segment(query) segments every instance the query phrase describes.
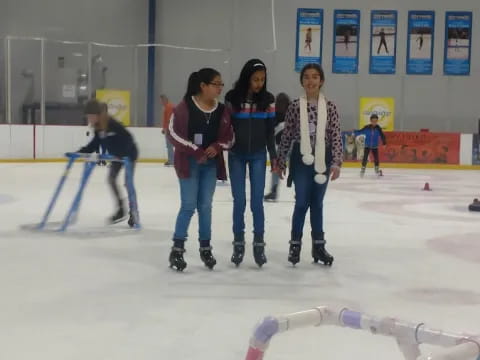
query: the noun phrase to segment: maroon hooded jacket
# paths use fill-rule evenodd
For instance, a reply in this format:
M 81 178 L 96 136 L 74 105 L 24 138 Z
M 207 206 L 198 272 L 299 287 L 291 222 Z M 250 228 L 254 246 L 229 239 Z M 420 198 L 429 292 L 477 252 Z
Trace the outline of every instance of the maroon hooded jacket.
M 184 100 L 175 107 L 169 126 L 167 134 L 169 140 L 173 145 L 175 149 L 174 156 L 174 167 L 179 178 L 188 178 L 190 174 L 189 158 L 193 157 L 198 161 L 206 154 L 203 148 L 194 144 L 189 138 L 189 113 L 188 106 Z M 217 162 L 217 178 L 220 180 L 226 180 L 227 176 L 223 152 L 224 150 L 228 150 L 232 147 L 234 136 L 229 113 L 226 106 L 221 119 L 217 141 L 210 145 L 215 147 L 218 154 L 216 158 Z

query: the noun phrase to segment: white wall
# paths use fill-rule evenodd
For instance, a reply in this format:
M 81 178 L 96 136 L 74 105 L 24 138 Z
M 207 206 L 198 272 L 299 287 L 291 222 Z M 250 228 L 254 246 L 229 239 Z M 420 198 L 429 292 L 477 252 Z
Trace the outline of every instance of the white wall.
M 66 152 L 76 151 L 82 146 L 89 142 L 87 135 L 87 127 L 81 126 L 55 126 L 7 125 L 0 125 L 0 160 L 5 159 L 54 159 L 61 159 Z M 156 127 L 152 128 L 129 127 L 128 129 L 133 135 L 139 149 L 140 159 L 151 160 L 155 160 L 166 159 L 165 137 L 161 132 L 161 128 Z M 472 134 L 461 134 L 460 145 L 460 165 L 472 165 Z
M 88 127 L 80 126 L 55 126 L 5 125 L 0 125 L 0 159 L 47 159 L 61 159 L 65 153 L 78 150 L 83 145 L 87 144 L 89 140 L 86 134 Z M 138 128 L 130 127 L 129 129 L 132 133 L 139 149 L 141 159 L 166 159 L 165 137 L 161 132 L 161 128 Z

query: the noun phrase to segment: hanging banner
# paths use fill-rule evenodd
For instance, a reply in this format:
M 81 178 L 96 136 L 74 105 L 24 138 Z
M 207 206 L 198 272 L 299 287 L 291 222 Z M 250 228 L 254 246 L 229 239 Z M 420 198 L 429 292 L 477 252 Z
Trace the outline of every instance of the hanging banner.
M 334 73 L 341 73 L 354 74 L 358 73 L 359 46 L 360 30 L 360 10 L 334 10 L 334 33 L 332 71 Z
M 458 165 L 460 161 L 460 133 L 454 133 L 407 132 L 393 132 L 385 132 L 386 141 L 387 145 L 380 147 L 379 155 L 381 163 L 412 163 L 435 164 L 447 164 Z M 344 161 L 362 161 L 365 147 L 365 135 L 356 136 L 351 132 L 342 132 L 344 156 Z M 476 164 L 477 159 L 475 157 L 472 164 Z
M 407 53 L 406 72 L 413 75 L 431 75 L 433 71 L 434 37 L 435 15 L 434 11 L 409 11 L 408 16 Z
M 360 97 L 360 109 L 359 130 L 370 123 L 370 116 L 375 113 L 379 119 L 378 123 L 384 131 L 394 131 L 395 105 L 395 98 L 370 97 Z
M 460 133 L 441 133 L 419 132 L 390 132 L 385 134 L 386 138 L 387 144 L 380 153 L 380 162 L 407 163 L 456 164 L 460 162 Z
M 473 16 L 472 12 L 446 12 L 445 33 L 444 67 L 444 75 L 470 75 L 471 51 L 472 21 Z
M 297 27 L 296 50 L 295 70 L 298 72 L 308 63 L 316 63 L 321 64 L 322 60 L 323 24 L 323 9 L 309 9 L 301 8 L 297 10 Z
M 396 47 L 397 25 L 397 11 L 391 10 L 373 10 L 371 13 L 371 28 L 370 51 L 370 74 L 395 74 L 396 66 Z
M 125 126 L 130 126 L 130 91 L 118 90 L 106 89 L 101 90 L 96 90 L 96 99 L 102 102 L 107 104 L 108 108 L 108 113 L 117 120 L 121 122 Z

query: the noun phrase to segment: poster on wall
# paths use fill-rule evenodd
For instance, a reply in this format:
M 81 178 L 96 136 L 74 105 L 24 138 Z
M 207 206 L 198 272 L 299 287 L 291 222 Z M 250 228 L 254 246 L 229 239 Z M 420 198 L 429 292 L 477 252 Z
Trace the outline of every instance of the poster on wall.
M 102 102 L 107 104 L 108 108 L 108 113 L 117 120 L 121 122 L 125 126 L 130 126 L 130 91 L 120 90 L 106 89 L 101 90 L 96 90 L 96 99 Z
M 472 20 L 472 12 L 446 12 L 445 31 L 444 69 L 444 75 L 470 75 L 471 52 Z
M 354 74 L 358 73 L 359 46 L 360 32 L 360 10 L 334 10 L 334 33 L 333 50 L 332 73 L 339 73 Z
M 434 39 L 435 13 L 434 11 L 409 11 L 408 16 L 407 52 L 406 73 L 414 75 L 431 75 L 433 71 Z
M 298 73 L 307 63 L 316 63 L 321 64 L 322 60 L 323 24 L 323 9 L 313 9 L 299 8 L 297 11 L 297 25 L 296 52 L 295 69 Z
M 373 10 L 371 13 L 371 25 L 370 48 L 370 74 L 395 74 L 396 66 L 397 15 L 397 11 L 391 10 Z
M 360 106 L 359 112 L 360 116 L 359 121 L 359 130 L 370 123 L 370 116 L 375 113 L 378 116 L 379 120 L 378 124 L 381 126 L 384 131 L 394 131 L 395 107 L 395 99 L 390 97 L 361 97 L 359 102 Z

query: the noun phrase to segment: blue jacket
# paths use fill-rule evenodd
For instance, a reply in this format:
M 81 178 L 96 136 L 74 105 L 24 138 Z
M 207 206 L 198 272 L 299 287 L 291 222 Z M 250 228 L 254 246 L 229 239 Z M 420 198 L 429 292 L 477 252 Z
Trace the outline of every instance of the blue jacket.
M 380 139 L 382 140 L 383 145 L 386 145 L 386 141 L 385 136 L 380 126 L 378 125 L 373 126 L 370 124 L 359 130 L 354 131 L 355 136 L 365 135 L 365 147 L 370 148 L 378 148 Z

